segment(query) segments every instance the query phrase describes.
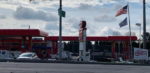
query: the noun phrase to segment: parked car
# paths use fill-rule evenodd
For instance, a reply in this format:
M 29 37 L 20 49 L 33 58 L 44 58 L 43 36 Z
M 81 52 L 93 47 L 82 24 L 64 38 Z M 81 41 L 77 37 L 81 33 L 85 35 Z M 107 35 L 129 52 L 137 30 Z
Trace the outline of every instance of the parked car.
M 71 56 L 71 60 L 76 61 L 80 60 L 79 59 L 79 57 L 78 53 L 72 53 Z
M 18 58 L 16 59 L 20 59 L 31 60 L 39 60 L 41 58 L 38 58 L 37 54 L 33 52 L 26 52 L 21 54 L 20 54 Z
M 12 51 L 4 50 L 0 50 L 0 59 L 16 59 L 19 55 L 21 52 L 19 51 Z

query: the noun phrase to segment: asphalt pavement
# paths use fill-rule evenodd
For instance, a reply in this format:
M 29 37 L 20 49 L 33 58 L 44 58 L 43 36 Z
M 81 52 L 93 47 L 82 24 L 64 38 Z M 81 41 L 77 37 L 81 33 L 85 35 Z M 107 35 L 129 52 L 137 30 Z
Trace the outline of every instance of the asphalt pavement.
M 23 63 L 7 62 L 0 62 L 0 73 L 150 73 L 150 66 L 146 66 L 130 65 L 110 65 L 94 64 L 72 64 L 56 63 Z

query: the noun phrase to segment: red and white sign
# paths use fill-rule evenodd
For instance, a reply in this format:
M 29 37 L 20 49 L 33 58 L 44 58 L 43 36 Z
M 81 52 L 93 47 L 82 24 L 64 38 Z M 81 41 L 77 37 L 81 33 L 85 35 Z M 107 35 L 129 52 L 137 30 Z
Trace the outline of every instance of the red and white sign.
M 83 41 L 83 30 L 81 28 L 79 31 L 79 41 Z
M 79 33 L 79 41 L 83 42 L 83 41 L 87 40 L 85 39 L 86 37 L 86 21 L 81 21 L 79 25 L 80 26 Z
M 146 49 L 138 48 L 134 48 L 134 59 L 137 60 L 148 60 L 148 50 Z

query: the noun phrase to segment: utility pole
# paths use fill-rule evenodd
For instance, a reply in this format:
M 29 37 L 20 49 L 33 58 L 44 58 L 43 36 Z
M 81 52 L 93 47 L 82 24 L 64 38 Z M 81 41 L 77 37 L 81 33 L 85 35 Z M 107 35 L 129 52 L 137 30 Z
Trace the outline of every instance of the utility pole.
M 143 0 L 143 48 L 146 49 L 146 4 L 145 0 Z
M 63 58 L 62 57 L 62 16 L 63 15 L 59 14 L 59 40 L 58 51 L 59 59 Z M 60 0 L 59 3 L 59 10 L 62 11 L 62 0 Z

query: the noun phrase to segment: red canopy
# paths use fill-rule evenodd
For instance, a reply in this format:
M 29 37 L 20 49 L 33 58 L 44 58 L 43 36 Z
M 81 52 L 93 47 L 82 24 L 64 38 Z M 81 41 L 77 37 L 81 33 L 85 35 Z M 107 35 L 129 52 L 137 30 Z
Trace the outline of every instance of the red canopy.
M 137 37 L 135 36 L 131 36 L 131 37 L 130 39 L 130 36 L 112 36 L 102 37 L 88 36 L 87 35 L 87 40 L 90 41 L 126 41 L 131 40 L 129 39 L 133 40 L 137 40 Z M 72 41 L 79 40 L 79 37 L 77 36 L 62 36 L 62 40 L 65 41 Z M 55 41 L 59 40 L 59 37 L 57 36 L 49 36 L 44 39 L 46 40 L 51 40 Z
M 12 36 L 16 36 L 14 37 L 19 36 L 48 36 L 48 33 L 42 31 L 37 29 L 0 29 L 0 36 L 7 36 L 5 37 L 9 36 L 7 37 Z

